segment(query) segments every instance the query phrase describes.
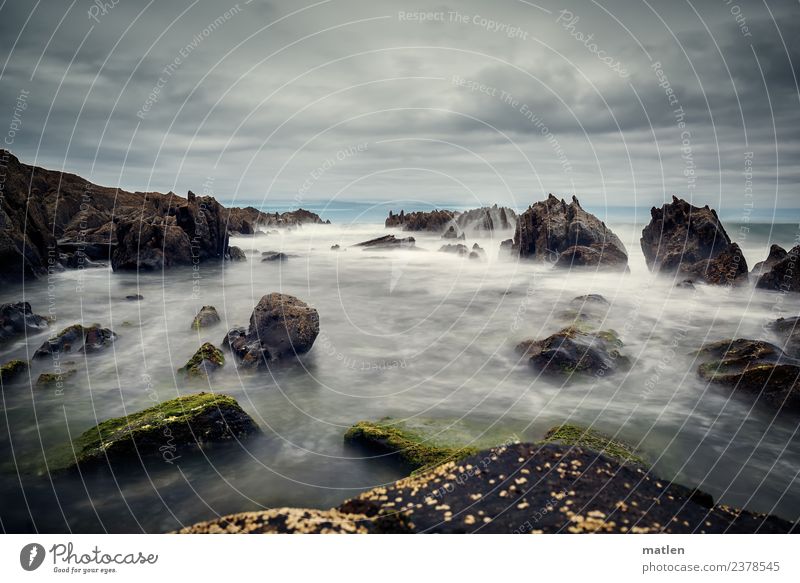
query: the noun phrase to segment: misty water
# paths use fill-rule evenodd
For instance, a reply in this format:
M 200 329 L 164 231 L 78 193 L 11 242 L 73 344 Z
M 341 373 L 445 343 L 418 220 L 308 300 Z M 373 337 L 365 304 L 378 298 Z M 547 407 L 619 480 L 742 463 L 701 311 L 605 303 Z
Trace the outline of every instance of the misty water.
M 265 236 L 233 238 L 249 254 L 247 263 L 203 264 L 198 272 L 178 268 L 161 274 L 112 273 L 110 269 L 64 271 L 42 280 L 2 288 L 0 302 L 29 301 L 36 313 L 57 317 L 50 330 L 3 345 L 0 360 L 28 359 L 49 334 L 74 323 L 99 323 L 117 332 L 119 339 L 105 353 L 64 357 L 79 372 L 63 390 L 18 386 L 3 389 L 1 518 L 4 531 L 62 531 L 161 532 L 227 513 L 281 506 L 331 507 L 361 491 L 402 477 L 404 469 L 343 443 L 343 432 L 355 422 L 391 416 L 445 437 L 481 445 L 541 438 L 548 428 L 566 422 L 587 425 L 634 444 L 659 476 L 710 492 L 718 501 L 795 520 L 800 516 L 798 417 L 773 411 L 697 378 L 694 351 L 705 342 L 733 337 L 764 338 L 764 325 L 777 317 L 800 314 L 800 298 L 763 291 L 698 286 L 696 292 L 675 288 L 673 279 L 650 275 L 637 242 L 643 226 L 621 221 L 608 225 L 623 239 L 630 254 L 630 273 L 559 270 L 502 256 L 498 244 L 512 233 L 466 239 L 469 248 L 476 241 L 487 251 L 487 261 L 480 262 L 437 251 L 444 242 L 437 234 L 412 233 L 420 250 L 363 250 L 349 245 L 384 234 L 409 235 L 374 223 L 316 225 Z M 203 389 L 232 395 L 263 429 L 262 436 L 184 454 L 172 463 L 161 461 L 74 474 L 48 474 L 49 453 L 100 421 Z M 302 362 L 255 373 L 236 370 L 231 361 L 209 380 L 187 382 L 176 372 L 205 340 L 219 345 L 228 328 L 247 324 L 254 304 L 269 291 L 293 294 L 319 310 L 321 334 Z M 611 303 L 602 326 L 619 332 L 633 365 L 629 372 L 562 383 L 536 374 L 513 350 L 519 340 L 546 337 L 569 323 L 572 298 L 598 292 Z M 796 224 L 751 225 L 747 237 L 738 236 L 738 225 L 725 225 L 742 247 L 750 267 L 766 257 L 770 242 L 790 247 L 798 234 Z M 198 332 L 189 325 L 202 305 L 215 305 L 223 323 Z M 290 254 L 289 261 L 261 263 L 260 252 L 274 250 Z M 35 362 L 30 379 L 53 367 L 47 360 Z M 130 294 L 143 294 L 142 302 L 125 301 Z

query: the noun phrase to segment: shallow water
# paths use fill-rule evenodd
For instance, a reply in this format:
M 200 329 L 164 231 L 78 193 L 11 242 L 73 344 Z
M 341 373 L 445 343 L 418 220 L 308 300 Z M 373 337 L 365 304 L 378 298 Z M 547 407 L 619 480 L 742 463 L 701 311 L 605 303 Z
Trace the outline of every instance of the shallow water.
M 611 224 L 631 253 L 630 274 L 558 271 L 497 256 L 504 233 L 476 241 L 487 250 L 488 262 L 477 262 L 436 251 L 444 242 L 437 236 L 414 233 L 421 251 L 362 250 L 348 245 L 394 231 L 377 224 L 307 226 L 290 232 L 232 240 L 245 250 L 280 250 L 295 256 L 285 263 L 260 263 L 260 255 L 248 255 L 248 263 L 201 265 L 199 271 L 176 269 L 163 274 L 112 273 L 105 269 L 63 272 L 24 286 L 2 288 L 0 302 L 28 300 L 36 313 L 57 317 L 56 330 L 76 322 L 103 324 L 120 334 L 112 349 L 101 354 L 69 358 L 79 375 L 63 391 L 15 386 L 3 390 L 0 518 L 6 531 L 164 531 L 221 514 L 277 506 L 330 507 L 364 489 L 397 479 L 404 471 L 343 444 L 342 433 L 355 421 L 390 416 L 483 445 L 513 439 L 536 440 L 551 426 L 568 421 L 591 426 L 635 444 L 660 476 L 708 491 L 723 502 L 796 520 L 800 515 L 800 443 L 796 416 L 778 415 L 699 380 L 691 352 L 705 342 L 731 337 L 763 337 L 763 324 L 777 317 L 800 314 L 800 298 L 762 291 L 699 286 L 696 292 L 676 289 L 671 279 L 650 276 L 637 243 L 641 225 Z M 265 430 L 263 436 L 154 464 L 74 476 L 48 476 L 44 462 L 55 448 L 104 419 L 200 389 L 232 394 Z M 229 364 L 209 381 L 188 383 L 175 374 L 204 340 L 219 345 L 227 328 L 246 324 L 257 299 L 274 290 L 295 295 L 319 309 L 321 336 L 300 364 L 257 374 L 242 374 Z M 547 336 L 566 324 L 572 297 L 599 292 L 611 302 L 603 327 L 617 329 L 634 364 L 629 372 L 563 384 L 536 375 L 513 350 L 522 338 Z M 798 231 L 794 225 L 758 226 L 742 239 L 735 224 L 725 226 L 741 244 L 750 267 L 765 257 L 771 241 L 790 247 Z M 0 359 L 29 358 L 49 332 L 3 345 Z M 198 333 L 189 324 L 201 305 L 217 307 L 224 323 Z M 45 360 L 32 371 L 32 379 L 53 365 Z M 141 302 L 125 301 L 126 294 L 143 294 Z M 329 250 L 337 242 L 343 251 Z

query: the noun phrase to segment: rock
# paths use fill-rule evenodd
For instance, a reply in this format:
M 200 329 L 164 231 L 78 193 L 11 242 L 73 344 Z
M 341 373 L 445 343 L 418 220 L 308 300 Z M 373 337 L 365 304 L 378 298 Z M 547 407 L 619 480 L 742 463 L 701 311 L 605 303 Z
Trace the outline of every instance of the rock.
M 160 219 L 151 219 L 157 222 L 145 222 L 133 219 L 118 223 L 117 232 L 119 243 L 112 255 L 112 267 L 113 271 L 130 270 L 155 271 L 180 265 L 188 266 L 193 262 L 191 242 L 188 234 L 175 224 L 162 224 Z
M 771 245 L 767 259 L 756 264 L 752 270 L 751 275 L 758 279 L 763 273 L 771 270 L 774 266 L 784 260 L 788 255 L 787 251 L 777 244 Z
M 780 318 L 769 324 L 769 328 L 781 341 L 783 351 L 789 356 L 793 358 L 800 358 L 800 317 L 793 317 L 789 318 Z
M 646 463 L 638 454 L 634 448 L 623 442 L 607 436 L 595 430 L 575 425 L 565 424 L 550 429 L 545 435 L 543 443 L 550 443 L 582 448 L 598 452 L 620 463 L 630 463 L 644 467 L 648 467 Z
M 284 253 L 280 252 L 263 252 L 261 262 L 284 262 L 289 260 L 289 256 Z
M 782 259 L 773 261 L 771 265 L 769 258 L 762 267 L 763 273 L 757 280 L 756 287 L 762 289 L 800 293 L 800 271 L 798 263 L 798 255 L 800 255 L 800 244 L 791 249 Z
M 355 244 L 354 247 L 362 247 L 370 249 L 385 249 L 408 248 L 415 248 L 415 240 L 413 237 L 409 237 L 397 239 L 394 235 L 386 235 L 370 240 Z
M 106 268 L 107 264 L 102 262 L 94 261 L 86 256 L 81 250 L 74 253 L 59 253 L 59 260 L 62 266 L 72 269 L 87 269 Z
M 88 430 L 74 440 L 69 450 L 54 465 L 61 468 L 69 468 L 78 465 L 82 468 L 118 463 L 134 464 L 141 458 L 161 458 L 170 463 L 192 450 L 214 443 L 241 439 L 260 433 L 258 426 L 233 398 L 225 395 L 202 392 L 176 398 L 124 417 L 109 419 Z
M 187 377 L 205 377 L 224 366 L 225 361 L 223 352 L 210 343 L 206 342 L 197 350 L 184 367 L 180 368 L 178 372 Z
M 68 369 L 59 372 L 51 373 L 41 373 L 37 379 L 36 384 L 36 388 L 62 388 L 64 384 L 77 374 L 77 369 Z
M 83 352 L 87 353 L 99 351 L 107 347 L 116 340 L 117 336 L 114 332 L 97 324 L 87 327 L 75 324 L 64 329 L 55 336 L 44 342 L 34 354 L 34 358 L 43 358 L 55 354 L 75 352 Z
M 330 221 L 323 221 L 317 214 L 301 208 L 294 211 L 287 211 L 283 213 L 272 212 L 274 213 L 263 212 L 253 207 L 235 208 L 227 209 L 225 214 L 228 231 L 247 235 L 267 234 L 261 229 L 272 227 L 294 227 L 306 224 L 330 224 Z M 269 234 L 275 234 L 279 231 L 270 229 Z
M 463 240 L 465 239 L 465 235 L 463 232 L 459 234 L 456 229 L 452 224 L 442 235 L 442 238 L 447 239 L 458 239 Z
M 696 288 L 693 281 L 689 279 L 686 279 L 675 284 L 675 287 L 681 289 L 695 290 Z
M 514 239 L 507 239 L 500 242 L 500 251 L 503 252 L 512 253 L 514 250 Z
M 25 360 L 15 359 L 3 364 L 0 368 L 0 385 L 8 385 L 20 380 L 29 367 L 28 363 Z
M 486 253 L 484 249 L 480 247 L 477 243 L 474 243 L 471 251 L 469 254 L 469 259 L 482 261 L 486 260 Z
M 32 308 L 28 302 L 20 302 L 16 303 L 0 304 L 0 342 L 5 341 L 25 333 L 30 334 L 34 334 L 47 328 L 48 324 L 47 319 L 32 312 Z
M 472 236 L 490 236 L 496 231 L 506 231 L 515 229 L 517 221 L 517 215 L 512 209 L 504 207 L 498 207 L 496 204 L 491 207 L 486 207 L 474 209 L 458 214 L 455 220 L 457 226 L 462 235 L 466 233 Z
M 210 327 L 219 323 L 221 320 L 214 306 L 203 306 L 193 320 L 191 326 L 194 329 L 198 329 Z
M 219 517 L 182 529 L 181 533 L 340 532 L 403 533 L 592 533 L 789 533 L 795 529 L 795 524 L 778 518 L 720 505 L 709 507 L 707 498 L 696 494 L 694 490 L 659 479 L 651 470 L 617 460 L 595 450 L 554 444 L 513 444 L 480 451 L 458 462 L 449 461 L 430 470 L 366 492 L 328 511 L 284 508 Z
M 124 298 L 129 301 L 140 301 L 144 299 L 144 296 L 140 294 L 137 294 L 133 295 L 128 295 Z
M 698 373 L 704 380 L 729 387 L 733 391 L 744 393 L 773 408 L 794 411 L 800 410 L 800 363 L 784 354 L 782 350 L 773 344 L 758 340 L 740 339 L 733 340 L 729 339 L 704 345 L 698 353 L 700 357 L 706 361 L 698 366 Z
M 401 228 L 405 231 L 418 231 L 443 232 L 453 219 L 455 215 L 454 211 L 445 210 L 421 211 L 406 213 L 402 211 L 396 216 L 390 211 L 389 215 L 385 222 L 385 227 Z
M 672 203 L 663 205 L 661 209 L 651 208 L 651 222 L 642 230 L 641 245 L 648 266 L 652 271 L 686 277 L 717 285 L 732 285 L 747 281 L 747 264 L 737 244 L 731 242 L 715 211 L 707 206 L 700 208 L 674 196 Z
M 439 252 L 451 253 L 459 255 L 464 256 L 468 255 L 469 251 L 465 244 L 447 244 L 440 247 Z
M 339 244 L 335 244 L 330 247 L 330 249 L 333 251 L 338 251 L 341 249 Z
M 277 293 L 272 293 L 262 297 L 251 315 L 249 329 L 235 328 L 227 333 L 223 341 L 223 348 L 229 349 L 239 360 L 242 367 L 246 368 L 266 366 L 268 363 L 304 354 L 310 350 L 319 332 L 319 316 L 316 310 L 294 296 Z
M 596 217 L 582 209 L 577 199 L 574 195 L 570 204 L 558 199 L 551 194 L 547 200 L 535 203 L 519 216 L 512 247 L 519 257 L 549 261 L 560 267 L 581 266 L 627 268 L 627 254 L 621 240 Z
M 247 261 L 246 253 L 240 248 L 236 246 L 228 246 L 227 260 L 234 262 L 238 262 Z
M 610 303 L 602 295 L 598 294 L 588 294 L 586 295 L 578 296 L 574 298 L 570 301 L 574 305 L 583 307 L 587 305 L 610 306 Z
M 524 340 L 516 348 L 537 370 L 553 374 L 564 374 L 570 376 L 578 374 L 602 376 L 629 368 L 630 360 L 618 351 L 623 345 L 614 331 L 587 332 L 582 330 L 577 326 L 570 326 L 542 340 Z
M 475 452 L 475 448 L 465 447 L 450 447 L 436 443 L 404 427 L 402 423 L 393 422 L 389 419 L 384 419 L 379 422 L 360 421 L 348 429 L 344 437 L 345 442 L 358 445 L 370 451 L 397 459 L 414 471 L 423 470 L 450 460 L 458 460 Z

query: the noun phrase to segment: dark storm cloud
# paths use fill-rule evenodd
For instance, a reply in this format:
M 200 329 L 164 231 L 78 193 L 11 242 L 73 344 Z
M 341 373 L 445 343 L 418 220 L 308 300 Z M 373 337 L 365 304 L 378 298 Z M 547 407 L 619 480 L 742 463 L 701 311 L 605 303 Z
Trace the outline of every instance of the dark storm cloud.
M 340 198 L 381 199 L 421 198 L 442 203 L 458 201 L 469 189 L 485 201 L 528 203 L 545 192 L 577 192 L 585 203 L 648 206 L 675 192 L 735 213 L 746 205 L 744 169 L 752 151 L 754 205 L 797 207 L 800 178 L 797 87 L 800 20 L 796 1 L 770 2 L 766 6 L 728 0 L 672 3 L 586 2 L 497 2 L 259 2 L 119 2 L 104 14 L 90 1 L 37 4 L 7 0 L 0 19 L 0 45 L 9 57 L 0 83 L 0 100 L 10 121 L 19 94 L 26 91 L 28 107 L 10 148 L 25 161 L 81 173 L 96 181 L 130 188 L 186 191 L 212 177 L 214 192 L 221 198 L 323 199 L 341 191 Z M 309 184 L 308 176 L 338 154 L 342 158 Z M 340 155 L 360 144 L 367 145 L 356 154 Z

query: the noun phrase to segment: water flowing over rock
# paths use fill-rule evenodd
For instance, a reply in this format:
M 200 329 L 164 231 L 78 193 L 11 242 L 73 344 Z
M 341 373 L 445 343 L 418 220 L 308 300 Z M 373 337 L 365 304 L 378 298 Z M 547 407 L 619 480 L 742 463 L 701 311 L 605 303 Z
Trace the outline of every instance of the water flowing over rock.
M 237 358 L 243 368 L 254 368 L 266 366 L 270 363 L 304 354 L 310 350 L 319 332 L 319 316 L 317 310 L 295 297 L 286 294 L 272 293 L 262 297 L 251 315 L 249 328 L 238 327 L 230 330 L 223 340 L 222 347 L 230 350 Z
M 756 282 L 756 287 L 769 290 L 793 292 L 800 292 L 800 245 L 796 246 L 788 252 L 777 246 L 777 250 L 770 252 L 770 257 L 761 265 L 762 273 Z
M 559 199 L 550 194 L 546 200 L 535 203 L 519 216 L 512 247 L 519 257 L 551 262 L 560 267 L 598 267 L 627 268 L 627 254 L 621 240 L 596 217 L 582 209 L 577 198 L 573 196 L 571 203 L 567 204 L 563 199 Z
M 653 271 L 696 279 L 710 284 L 721 285 L 732 285 L 747 281 L 747 264 L 738 245 L 730 240 L 715 211 L 707 206 L 700 208 L 674 196 L 672 202 L 651 210 L 651 222 L 642 230 L 641 245 L 648 267 Z
M 34 334 L 48 327 L 48 321 L 43 317 L 32 312 L 32 308 L 28 302 L 20 302 L 16 303 L 0 304 L 0 342 L 10 339 L 23 334 L 27 331 L 28 334 Z

